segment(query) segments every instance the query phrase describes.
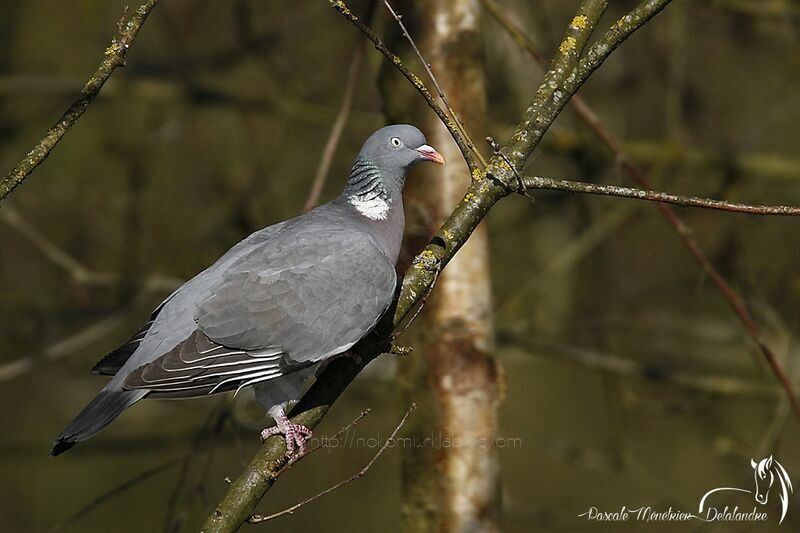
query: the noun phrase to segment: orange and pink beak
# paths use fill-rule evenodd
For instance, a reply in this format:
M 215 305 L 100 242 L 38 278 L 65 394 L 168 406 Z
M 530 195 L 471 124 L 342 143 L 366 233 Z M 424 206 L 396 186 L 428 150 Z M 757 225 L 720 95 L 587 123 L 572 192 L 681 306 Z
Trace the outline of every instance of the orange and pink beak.
M 415 150 L 426 160 L 433 162 L 440 165 L 445 165 L 445 158 L 437 151 L 429 145 L 422 145 Z

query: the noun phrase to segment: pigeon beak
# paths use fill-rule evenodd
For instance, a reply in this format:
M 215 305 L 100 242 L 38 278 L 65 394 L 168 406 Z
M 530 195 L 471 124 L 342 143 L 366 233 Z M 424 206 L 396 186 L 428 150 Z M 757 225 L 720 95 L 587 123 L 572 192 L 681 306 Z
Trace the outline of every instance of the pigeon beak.
M 429 145 L 422 145 L 415 150 L 426 160 L 433 162 L 440 165 L 445 165 L 445 159 L 442 155 Z

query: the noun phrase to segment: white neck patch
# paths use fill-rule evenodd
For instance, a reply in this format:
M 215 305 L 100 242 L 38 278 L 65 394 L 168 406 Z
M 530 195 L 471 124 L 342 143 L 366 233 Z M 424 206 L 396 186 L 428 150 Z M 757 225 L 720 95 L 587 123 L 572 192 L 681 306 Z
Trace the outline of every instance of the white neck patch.
M 372 220 L 384 220 L 387 218 L 390 207 L 390 202 L 384 199 L 380 195 L 368 200 L 361 199 L 357 196 L 351 196 L 349 199 L 350 202 L 360 214 Z

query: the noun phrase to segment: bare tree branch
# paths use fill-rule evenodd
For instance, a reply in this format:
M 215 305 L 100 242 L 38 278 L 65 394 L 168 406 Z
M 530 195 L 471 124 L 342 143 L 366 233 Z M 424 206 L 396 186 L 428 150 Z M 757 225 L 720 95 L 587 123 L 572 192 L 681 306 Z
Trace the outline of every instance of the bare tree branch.
M 546 358 L 577 365 L 627 378 L 645 380 L 664 385 L 673 386 L 695 392 L 725 396 L 768 399 L 779 398 L 779 389 L 763 381 L 749 380 L 722 374 L 699 374 L 695 371 L 680 371 L 665 364 L 661 365 L 646 362 L 656 357 L 624 357 L 562 342 L 539 339 L 528 339 L 517 336 L 510 332 L 504 332 L 501 336 L 505 344 L 529 351 L 525 356 Z
M 78 99 L 74 102 L 70 106 L 56 123 L 10 172 L 0 180 L 0 202 L 39 165 L 45 160 L 56 145 L 84 113 L 116 68 L 125 65 L 125 59 L 130 47 L 136 38 L 143 24 L 159 0 L 148 0 L 137 9 L 129 19 L 127 15 L 127 8 L 118 25 L 118 32 L 104 53 L 105 57 L 97 69 L 84 86 Z
M 378 36 L 357 17 L 342 0 L 329 0 L 330 5 L 344 16 L 372 41 L 376 49 L 382 53 L 415 88 L 425 100 L 430 108 L 434 111 L 452 135 L 471 171 L 475 172 L 478 167 L 472 156 L 469 146 L 456 125 L 448 116 L 447 112 L 442 109 L 420 78 L 414 74 L 407 68 L 399 57 L 390 50 Z
M 139 304 L 153 292 L 170 291 L 181 285 L 183 280 L 166 276 L 150 275 L 139 282 L 141 290 L 125 308 L 47 347 L 39 354 L 24 356 L 4 364 L 0 366 L 0 382 L 14 379 L 36 368 L 42 364 L 58 360 L 76 353 L 114 331 Z M 31 243 L 52 263 L 66 272 L 74 282 L 92 286 L 112 286 L 120 280 L 118 273 L 95 271 L 88 268 L 56 244 L 24 218 L 12 205 L 6 203 L 0 211 L 0 219 L 18 232 Z
M 88 268 L 42 233 L 22 216 L 12 205 L 6 204 L 0 211 L 0 219 L 17 231 L 31 243 L 49 260 L 68 274 L 74 282 L 81 284 L 103 286 L 115 284 L 120 280 L 119 274 L 111 272 L 95 271 Z M 152 275 L 142 280 L 142 287 L 153 291 L 162 290 L 173 290 L 182 284 L 184 280 L 168 276 Z
M 486 165 L 486 161 L 476 147 L 464 125 L 448 101 L 445 94 L 431 69 L 431 66 L 422 54 L 416 43 L 406 28 L 402 21 L 402 16 L 395 11 L 388 0 L 384 0 L 384 4 L 399 26 L 404 37 L 410 44 L 416 55 L 433 84 L 449 115 L 456 127 L 463 136 L 469 148 L 475 155 L 484 168 Z
M 309 194 L 303 207 L 303 211 L 307 212 L 317 205 L 331 166 L 341 136 L 350 114 L 356 85 L 361 69 L 365 52 L 364 43 L 359 39 L 356 45 L 349 69 L 341 106 L 332 127 L 321 157 Z
M 163 472 L 172 468 L 185 459 L 183 456 L 170 460 L 140 473 L 94 499 L 79 510 L 67 519 L 48 530 L 49 533 L 56 533 L 63 530 L 77 521 L 105 502 L 139 484 Z
M 758 347 L 776 378 L 784 389 L 796 414 L 800 417 L 800 402 L 790 381 L 781 367 L 775 354 L 762 335 L 761 329 L 748 310 L 740 297 L 711 263 L 694 237 L 691 228 L 684 223 L 674 210 L 664 203 L 657 203 L 656 206 L 667 221 L 674 229 L 696 262 L 711 279 Z M 569 100 L 580 118 L 585 121 L 600 140 L 618 159 L 628 174 L 645 189 L 652 190 L 652 186 L 645 174 L 625 153 L 620 142 L 603 124 L 600 118 L 583 98 L 577 95 Z M 521 44 L 538 63 L 543 64 L 543 59 L 533 43 L 522 30 L 515 25 L 512 20 L 499 9 L 494 0 L 483 0 L 484 4 L 500 24 L 505 27 L 517 42 Z M 619 32 L 619 20 L 611 29 Z
M 0 212 L 0 219 L 18 232 L 34 245 L 46 258 L 66 272 L 75 282 L 91 284 L 96 283 L 108 283 L 114 280 L 108 273 L 100 273 L 92 272 L 67 252 L 59 247 L 26 220 L 13 206 L 6 204 Z
M 600 42 L 606 43 L 605 50 L 592 48 L 591 60 L 579 65 L 578 57 L 608 2 L 600 0 L 584 0 L 560 47 L 558 55 L 517 128 L 509 146 L 504 151 L 516 168 L 511 168 L 498 155 L 491 158 L 485 171 L 469 163 L 474 178 L 465 194 L 432 241 L 420 254 L 423 261 L 436 260 L 443 268 L 456 253 L 495 204 L 510 193 L 509 185 L 571 96 L 612 51 L 627 37 L 666 6 L 670 0 L 651 0 L 642 3 L 629 14 L 631 18 L 618 21 Z M 251 516 L 256 505 L 274 483 L 273 473 L 281 469 L 287 460 L 283 439 L 272 437 L 264 443 L 246 469 L 230 486 L 227 494 L 208 518 L 202 530 L 207 533 L 236 531 Z M 293 411 L 292 421 L 313 429 L 322 419 L 330 407 L 363 367 L 350 358 L 339 358 L 329 364 Z M 388 313 L 373 335 L 363 340 L 354 348 L 364 365 L 390 348 L 388 334 L 414 306 L 434 280 L 436 272 L 425 268 L 423 262 L 418 262 L 406 271 L 394 313 Z M 422 82 L 405 68 L 400 61 L 347 7 L 343 1 L 331 0 L 330 4 L 364 32 L 382 53 L 392 60 L 432 107 L 452 134 L 465 158 L 472 158 L 456 127 L 448 123 L 446 113 L 436 104 Z
M 153 289 L 145 286 L 133 300 L 123 309 L 110 315 L 99 321 L 90 325 L 76 333 L 45 348 L 40 354 L 25 356 L 16 359 L 0 366 L 0 382 L 14 379 L 34 369 L 43 364 L 55 361 L 79 352 L 88 346 L 107 336 L 123 323 L 130 312 L 138 306 Z
M 127 309 L 112 314 L 80 331 L 45 348 L 41 354 L 20 357 L 0 366 L 0 382 L 14 379 L 28 372 L 45 363 L 52 362 L 76 353 L 116 330 L 124 321 L 129 312 Z
M 378 459 L 393 442 L 397 434 L 404 425 L 411 412 L 417 407 L 413 402 L 400 421 L 387 439 L 377 452 L 363 468 L 350 477 L 288 508 L 276 513 L 264 516 L 254 514 L 248 519 L 248 523 L 255 524 L 262 523 L 287 514 L 291 514 L 300 508 L 346 485 L 359 479 L 364 476 Z
M 360 421 L 371 413 L 371 408 L 366 408 L 354 419 L 349 423 L 341 428 L 333 435 L 329 437 L 324 437 L 320 444 L 309 449 L 306 453 L 299 457 L 294 462 L 289 462 L 279 470 L 274 473 L 273 477 L 276 478 L 292 468 L 299 462 L 318 450 L 329 447 L 331 442 L 338 440 L 339 437 L 350 429 L 356 426 Z
M 579 193 L 619 197 L 666 203 L 682 206 L 688 206 L 743 213 L 762 215 L 772 215 L 795 216 L 800 215 L 800 207 L 777 205 L 773 206 L 744 204 L 700 197 L 687 196 L 664 192 L 612 185 L 602 185 L 584 182 L 544 177 L 530 177 L 526 176 L 521 178 L 526 189 L 537 189 L 556 190 Z

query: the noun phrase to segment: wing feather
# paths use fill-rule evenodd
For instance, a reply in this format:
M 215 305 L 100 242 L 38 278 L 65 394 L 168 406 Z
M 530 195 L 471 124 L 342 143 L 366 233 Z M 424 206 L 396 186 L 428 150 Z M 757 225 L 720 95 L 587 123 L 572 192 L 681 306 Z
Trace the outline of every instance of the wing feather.
M 310 239 L 304 232 L 298 232 L 293 241 L 273 247 L 257 249 L 230 267 L 223 277 L 209 289 L 208 295 L 198 303 L 195 319 L 199 328 L 212 340 L 226 346 L 249 350 L 278 346 L 295 362 L 317 361 L 346 350 L 370 331 L 391 303 L 396 285 L 396 273 L 393 265 L 366 235 L 333 232 Z
M 145 389 L 150 390 L 152 396 L 196 396 L 236 389 L 243 382 L 254 379 L 270 379 L 296 370 L 295 365 L 287 365 L 283 351 L 273 349 L 250 352 L 224 347 L 209 340 L 206 335 L 199 331 L 194 331 L 185 341 L 154 361 L 136 369 L 127 375 L 123 383 L 123 388 L 127 390 Z M 201 357 L 195 357 L 202 352 L 214 354 Z
M 306 223 L 291 232 L 280 232 L 227 265 L 194 302 L 196 329 L 166 353 L 130 372 L 123 381 L 124 390 L 147 389 L 154 397 L 189 397 L 234 390 L 296 372 L 348 349 L 370 331 L 391 303 L 396 286 L 396 273 L 393 265 L 367 234 Z

